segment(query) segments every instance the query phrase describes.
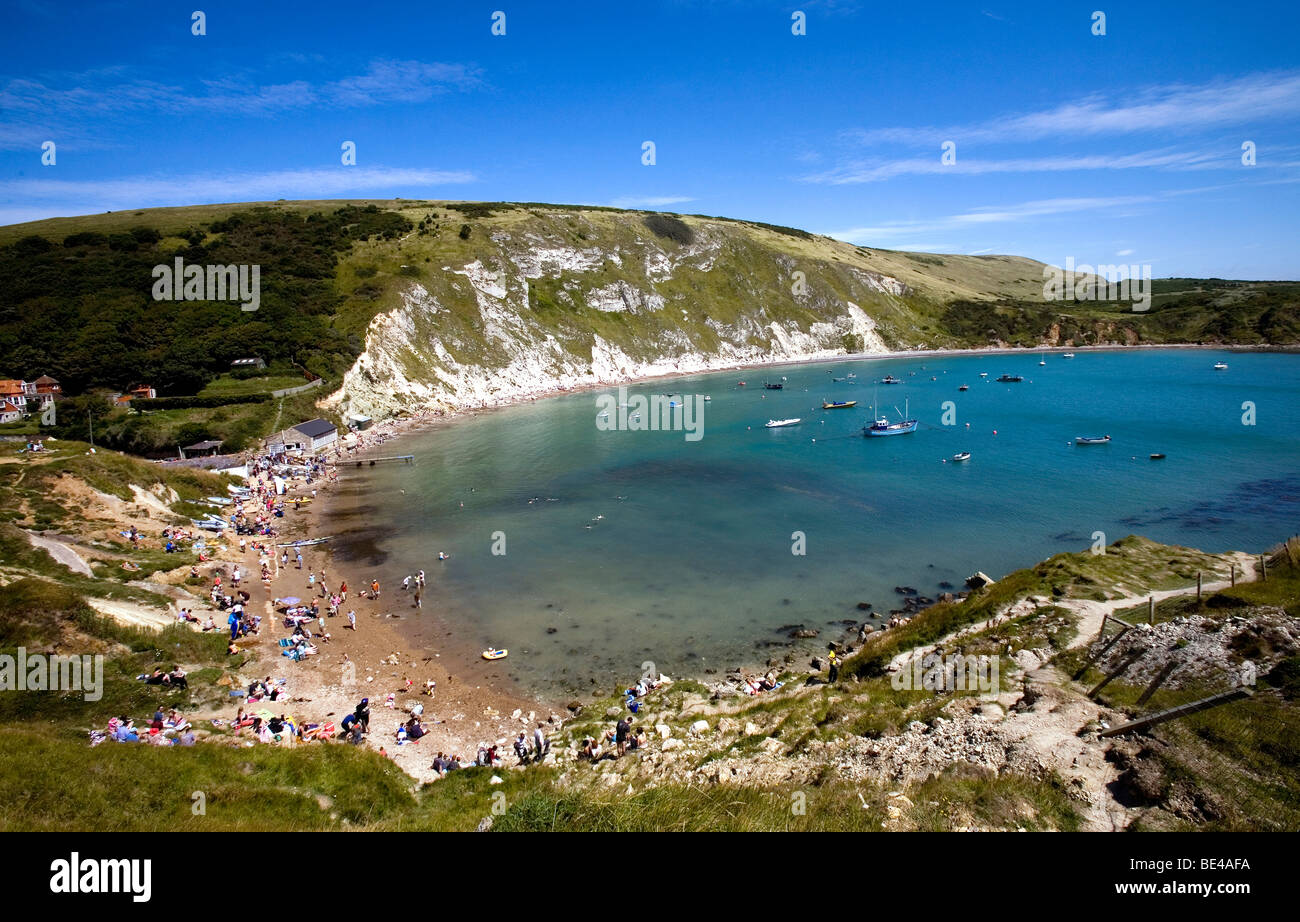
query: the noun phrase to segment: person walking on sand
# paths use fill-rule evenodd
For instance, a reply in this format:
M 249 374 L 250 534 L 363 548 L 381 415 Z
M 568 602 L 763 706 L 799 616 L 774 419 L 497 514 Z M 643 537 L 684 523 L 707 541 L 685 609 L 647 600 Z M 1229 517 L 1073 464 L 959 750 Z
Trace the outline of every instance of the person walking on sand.
M 314 572 L 309 571 L 309 574 L 307 580 L 307 587 L 309 595 L 314 594 L 316 578 Z
M 341 601 L 346 601 L 347 597 L 348 588 L 346 580 L 342 580 L 340 586 L 340 597 L 339 595 Z
M 355 611 L 351 610 L 347 614 L 350 629 L 356 632 L 356 620 Z
M 296 567 L 301 570 L 303 566 L 303 558 L 300 551 L 296 551 Z M 286 567 L 287 565 L 287 559 L 286 561 Z M 287 556 L 287 550 L 286 553 Z
M 373 579 L 371 583 L 371 598 L 377 600 L 380 595 L 380 585 L 378 579 Z
M 409 591 L 411 581 L 411 577 L 408 573 L 404 578 L 402 582 L 402 591 Z
M 288 558 L 288 551 L 289 550 L 285 549 L 282 554 L 281 565 L 282 568 L 287 568 Z
M 418 609 L 422 609 L 422 590 L 421 586 L 417 584 L 414 593 L 414 606 Z

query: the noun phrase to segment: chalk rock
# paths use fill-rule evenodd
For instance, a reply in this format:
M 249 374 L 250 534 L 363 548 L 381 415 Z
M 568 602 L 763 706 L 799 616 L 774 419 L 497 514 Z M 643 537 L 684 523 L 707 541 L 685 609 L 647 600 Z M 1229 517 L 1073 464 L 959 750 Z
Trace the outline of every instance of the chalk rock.
M 693 735 L 699 735 L 709 731 L 709 725 L 706 720 L 700 719 L 691 724 L 690 729 L 690 733 Z
M 665 751 L 681 749 L 685 747 L 685 743 L 682 739 L 670 738 L 664 741 L 661 748 Z

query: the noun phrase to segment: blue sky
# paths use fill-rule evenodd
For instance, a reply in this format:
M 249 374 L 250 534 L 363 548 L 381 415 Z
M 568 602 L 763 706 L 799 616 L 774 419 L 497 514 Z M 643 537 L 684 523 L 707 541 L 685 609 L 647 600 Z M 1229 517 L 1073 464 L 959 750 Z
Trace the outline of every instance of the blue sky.
M 0 24 L 0 223 L 149 206 L 291 198 L 403 197 L 591 203 L 739 217 L 797 226 L 875 247 L 966 253 L 1013 253 L 1047 261 L 1150 263 L 1154 275 L 1300 279 L 1300 5 L 1290 1 L 1226 6 L 1218 3 L 1000 2 L 879 4 L 846 0 L 593 3 L 518 2 L 280 4 L 129 2 L 55 4 L 8 0 Z M 207 35 L 191 35 L 191 12 L 205 12 Z M 340 144 L 357 144 L 357 165 L 342 166 Z M 41 144 L 56 142 L 56 165 L 41 165 Z M 791 34 L 795 10 L 806 13 L 806 35 Z M 490 34 L 496 10 L 505 12 L 506 35 Z M 645 140 L 656 143 L 656 164 L 641 164 Z M 956 144 L 956 163 L 940 163 L 945 140 Z M 1096 9 L 1106 12 L 1105 35 L 1092 34 Z M 1246 140 L 1255 144 L 1256 165 L 1241 163 Z

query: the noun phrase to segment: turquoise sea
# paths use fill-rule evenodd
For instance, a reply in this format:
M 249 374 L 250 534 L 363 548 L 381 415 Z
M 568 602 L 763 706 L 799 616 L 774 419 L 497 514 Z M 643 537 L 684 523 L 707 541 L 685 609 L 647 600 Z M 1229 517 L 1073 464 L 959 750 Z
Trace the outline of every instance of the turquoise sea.
M 1086 549 L 1100 530 L 1108 543 L 1132 533 L 1211 550 L 1260 550 L 1300 529 L 1300 356 L 1199 350 L 1132 351 L 917 357 L 792 366 L 668 379 L 630 386 L 628 394 L 710 394 L 698 442 L 672 431 L 601 431 L 597 424 L 599 390 L 484 413 L 401 439 L 401 452 L 416 454 L 416 464 L 341 470 L 334 565 L 360 582 L 374 573 L 394 588 L 404 574 L 425 568 L 432 586 L 423 610 L 402 622 L 431 650 L 509 647 L 508 661 L 477 667 L 482 675 L 510 676 L 528 691 L 561 695 L 636 677 L 647 660 L 669 675 L 700 675 L 782 654 L 791 624 L 819 629 L 823 636 L 800 649 L 823 648 L 864 600 L 883 616 L 900 604 L 894 586 L 909 585 L 932 597 L 979 569 L 997 577 L 1061 551 Z M 892 419 L 908 404 L 921 425 L 914 434 L 881 439 L 860 437 L 875 398 Z M 802 417 L 800 426 L 768 431 L 762 424 L 770 418 Z M 854 409 L 822 411 L 822 398 L 860 401 Z M 1107 435 L 1109 445 L 1075 447 L 1075 436 Z M 805 535 L 805 554 L 792 554 L 795 531 Z M 943 461 L 961 450 L 973 453 L 964 465 Z M 886 373 L 904 379 L 903 385 L 874 385 Z M 1024 375 L 1022 383 L 995 383 L 1002 373 Z M 766 391 L 761 381 L 782 379 L 784 390 Z M 944 425 L 946 401 L 951 401 L 954 425 Z

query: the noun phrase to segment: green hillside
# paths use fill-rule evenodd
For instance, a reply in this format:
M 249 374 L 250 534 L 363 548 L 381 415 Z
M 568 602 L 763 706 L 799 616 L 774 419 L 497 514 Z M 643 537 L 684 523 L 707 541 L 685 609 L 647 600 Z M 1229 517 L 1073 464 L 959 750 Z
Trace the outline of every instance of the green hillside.
M 796 229 L 726 218 L 526 203 L 396 201 L 287 202 L 166 208 L 47 220 L 0 228 L 0 376 L 28 378 L 51 373 L 70 395 L 149 383 L 165 398 L 204 395 L 201 401 L 150 405 L 151 420 L 120 415 L 103 420 L 104 439 L 128 450 L 161 453 L 188 439 L 212 435 L 237 447 L 268 431 L 282 414 L 270 391 L 318 376 L 328 387 L 299 402 L 306 409 L 320 397 L 343 388 L 329 408 L 385 414 L 421 404 L 456 408 L 547 386 L 580 384 L 671 369 L 716 367 L 848 352 L 999 345 L 1195 342 L 1278 344 L 1300 342 L 1300 283 L 1173 279 L 1156 281 L 1152 310 L 1136 314 L 1127 303 L 1043 302 L 1043 265 L 1020 257 L 921 254 L 863 248 Z M 154 268 L 179 258 L 187 265 L 260 265 L 260 309 L 244 312 L 236 301 L 154 300 Z M 231 361 L 257 355 L 271 366 L 257 377 L 231 375 Z M 76 418 L 99 411 L 76 406 Z

